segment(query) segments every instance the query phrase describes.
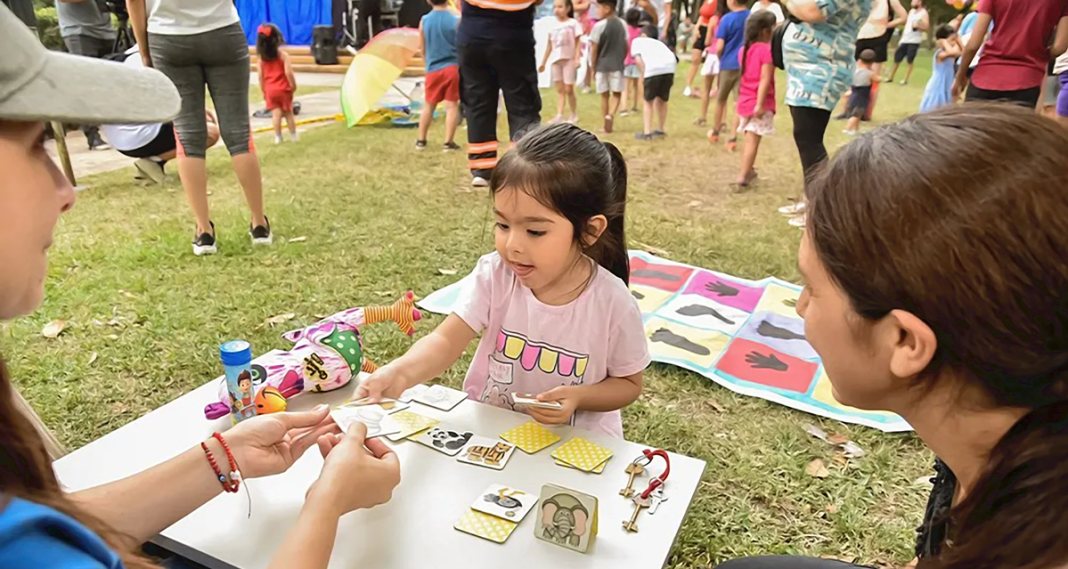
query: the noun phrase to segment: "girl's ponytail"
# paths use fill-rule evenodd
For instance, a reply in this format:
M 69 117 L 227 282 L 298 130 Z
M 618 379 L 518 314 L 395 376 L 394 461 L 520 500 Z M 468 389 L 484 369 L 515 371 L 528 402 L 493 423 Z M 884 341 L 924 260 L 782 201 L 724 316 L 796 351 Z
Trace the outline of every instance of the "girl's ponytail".
M 624 157 L 614 144 L 605 141 L 604 146 L 609 156 L 611 167 L 611 203 L 605 214 L 607 219 L 607 227 L 598 241 L 588 252 L 589 256 L 602 266 L 629 285 L 629 259 L 625 234 L 625 208 L 627 197 L 627 169 Z
M 938 557 L 920 562 L 920 569 L 1053 569 L 1068 564 L 1068 533 L 1063 519 L 1068 509 L 1068 401 L 1061 401 L 1032 411 L 1014 425 L 991 452 L 985 472 L 964 501 L 950 513 L 950 535 L 953 545 L 944 547 Z

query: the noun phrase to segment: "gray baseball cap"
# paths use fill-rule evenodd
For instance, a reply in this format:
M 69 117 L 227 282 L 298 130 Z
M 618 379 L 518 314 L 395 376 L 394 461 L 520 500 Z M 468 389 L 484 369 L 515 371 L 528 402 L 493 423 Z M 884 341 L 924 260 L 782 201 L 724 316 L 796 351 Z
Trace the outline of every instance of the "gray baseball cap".
M 135 69 L 109 61 L 48 51 L 28 28 L 5 6 L 0 3 L 0 119 L 27 121 L 46 121 L 53 120 L 86 124 L 113 124 L 166 122 L 175 117 L 180 110 L 180 96 L 171 81 L 158 71 L 150 69 Z

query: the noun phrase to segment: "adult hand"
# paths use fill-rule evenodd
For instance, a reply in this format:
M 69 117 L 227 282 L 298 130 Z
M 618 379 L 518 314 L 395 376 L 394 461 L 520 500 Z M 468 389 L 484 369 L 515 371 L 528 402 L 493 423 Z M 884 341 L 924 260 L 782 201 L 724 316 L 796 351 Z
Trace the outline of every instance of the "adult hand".
M 526 412 L 539 423 L 550 425 L 568 424 L 578 408 L 581 399 L 579 390 L 573 386 L 560 386 L 538 395 L 537 400 L 543 402 L 555 402 L 560 403 L 561 407 L 556 409 L 533 406 L 528 406 Z
M 406 380 L 401 375 L 393 366 L 388 365 L 378 369 L 358 386 L 355 396 L 356 399 L 369 398 L 371 402 L 377 402 L 384 398 L 397 399 L 407 388 Z
M 539 73 L 544 73 L 547 65 L 543 64 L 539 66 Z
M 244 478 L 253 478 L 277 474 L 287 471 L 321 436 L 339 432 L 339 427 L 329 418 L 329 407 L 324 404 L 311 411 L 303 412 L 285 412 L 259 416 L 242 422 L 228 431 L 225 436 Z M 214 453 L 218 460 L 225 460 L 225 454 Z
M 324 506 L 332 508 L 340 515 L 362 508 L 369 508 L 388 502 L 391 498 L 393 489 L 400 483 L 400 465 L 396 454 L 379 439 L 366 439 L 367 429 L 363 423 L 354 423 L 346 435 L 326 434 L 319 438 L 318 445 L 325 462 L 319 478 L 308 491 L 308 501 L 320 501 Z

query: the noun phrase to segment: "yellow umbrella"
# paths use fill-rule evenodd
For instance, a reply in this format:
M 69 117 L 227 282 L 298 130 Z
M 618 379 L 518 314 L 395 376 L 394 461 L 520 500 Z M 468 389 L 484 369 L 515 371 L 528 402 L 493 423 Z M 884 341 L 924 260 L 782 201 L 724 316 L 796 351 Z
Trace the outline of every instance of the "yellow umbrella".
M 341 90 L 342 109 L 348 126 L 351 127 L 357 124 L 386 92 L 410 63 L 419 49 L 419 31 L 411 28 L 398 28 L 382 32 L 356 54 L 345 76 Z

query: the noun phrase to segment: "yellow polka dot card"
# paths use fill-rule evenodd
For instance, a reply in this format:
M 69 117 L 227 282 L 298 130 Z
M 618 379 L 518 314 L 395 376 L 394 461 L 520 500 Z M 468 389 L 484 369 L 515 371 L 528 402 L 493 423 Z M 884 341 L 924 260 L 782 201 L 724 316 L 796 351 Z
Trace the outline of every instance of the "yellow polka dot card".
M 517 523 L 474 510 L 470 510 L 454 524 L 454 529 L 498 543 L 503 544 L 517 527 Z
M 592 470 L 586 471 L 589 473 L 596 474 L 600 474 L 604 471 L 609 459 L 607 459 Z M 573 469 L 577 469 L 575 466 L 559 460 L 555 460 L 555 465 L 563 467 Z
M 387 436 L 392 441 L 396 441 L 400 440 L 438 425 L 441 421 L 407 410 L 403 410 L 390 416 L 401 426 L 401 431 L 396 434 Z
M 530 421 L 501 434 L 500 438 L 513 444 L 518 448 L 529 454 L 534 454 L 560 441 L 561 437 L 534 421 Z
M 569 464 L 580 470 L 588 472 L 592 471 L 613 455 L 612 451 L 580 437 L 576 437 L 567 442 L 552 453 L 552 457 Z

